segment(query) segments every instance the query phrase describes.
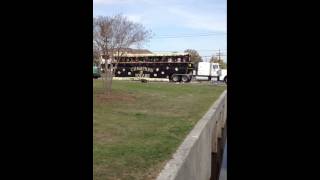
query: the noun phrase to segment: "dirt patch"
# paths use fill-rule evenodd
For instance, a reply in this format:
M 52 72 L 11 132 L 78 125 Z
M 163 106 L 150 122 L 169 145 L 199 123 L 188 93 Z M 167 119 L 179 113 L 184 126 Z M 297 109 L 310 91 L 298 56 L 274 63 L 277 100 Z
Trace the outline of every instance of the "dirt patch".
M 99 133 L 95 133 L 94 136 L 94 141 L 96 141 L 103 144 L 106 143 L 108 143 L 114 141 L 113 135 L 109 132 L 101 132 Z
M 166 164 L 169 160 L 167 160 L 165 161 L 160 163 L 156 163 L 158 164 L 154 166 L 156 167 L 151 168 L 148 170 L 148 174 L 144 176 L 144 179 L 147 180 L 152 180 L 156 179 L 158 175 L 159 175 Z
M 119 101 L 130 102 L 134 102 L 136 99 L 136 97 L 132 95 L 126 93 L 118 92 L 111 92 L 111 94 L 109 95 L 101 93 L 102 94 L 96 94 L 95 96 L 95 100 L 98 102 L 112 102 Z

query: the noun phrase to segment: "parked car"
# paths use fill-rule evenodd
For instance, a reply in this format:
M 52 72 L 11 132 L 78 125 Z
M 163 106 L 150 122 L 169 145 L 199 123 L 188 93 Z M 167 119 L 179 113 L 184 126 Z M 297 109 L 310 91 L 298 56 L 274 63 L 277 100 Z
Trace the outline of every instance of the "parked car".
M 96 79 L 102 76 L 101 75 L 100 69 L 97 65 L 93 64 L 93 78 Z

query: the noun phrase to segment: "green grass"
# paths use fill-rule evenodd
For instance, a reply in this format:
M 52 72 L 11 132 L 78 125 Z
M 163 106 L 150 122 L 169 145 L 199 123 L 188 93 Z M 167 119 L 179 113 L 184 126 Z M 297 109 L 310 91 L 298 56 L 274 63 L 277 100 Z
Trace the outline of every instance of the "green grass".
M 93 123 L 94 127 L 94 143 L 93 147 L 94 159 L 94 180 L 107 180 L 119 179 L 123 180 L 146 179 L 154 179 L 166 162 L 172 155 L 188 133 L 199 119 L 203 116 L 210 106 L 219 96 L 226 87 L 221 87 L 203 84 L 184 84 L 162 83 L 145 83 L 126 81 L 113 81 L 113 88 L 111 97 L 105 97 L 100 94 L 103 92 L 101 80 L 95 80 L 93 85 L 94 91 Z

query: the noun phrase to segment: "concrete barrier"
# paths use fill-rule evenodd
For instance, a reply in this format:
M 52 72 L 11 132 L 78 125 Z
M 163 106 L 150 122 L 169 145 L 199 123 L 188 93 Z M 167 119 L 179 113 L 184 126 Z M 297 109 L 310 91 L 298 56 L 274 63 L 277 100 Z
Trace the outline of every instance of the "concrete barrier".
M 205 115 L 200 119 L 191 132 L 190 132 L 174 154 L 172 159 L 168 161 L 164 168 L 160 173 L 157 178 L 157 180 L 203 180 L 216 179 L 220 173 L 216 172 L 211 171 L 217 171 L 216 169 L 212 170 L 212 163 L 214 164 L 215 159 L 220 160 L 215 157 L 212 161 L 212 155 L 219 154 L 221 140 L 225 133 L 223 131 L 226 123 L 227 101 L 227 91 L 224 91 L 218 99 L 209 109 Z

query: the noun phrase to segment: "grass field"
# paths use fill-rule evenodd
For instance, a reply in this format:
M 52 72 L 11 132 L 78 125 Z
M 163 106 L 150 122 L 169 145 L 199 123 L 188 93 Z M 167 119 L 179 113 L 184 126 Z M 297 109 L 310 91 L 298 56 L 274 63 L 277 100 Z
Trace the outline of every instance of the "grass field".
M 216 100 L 226 87 L 201 84 L 184 84 L 162 83 L 144 83 L 128 81 L 113 81 L 113 88 L 112 95 L 107 97 L 103 95 L 102 80 L 95 80 L 93 85 L 94 91 L 93 121 L 94 129 L 94 143 L 93 147 L 94 163 L 94 180 L 112 180 L 119 179 L 123 180 L 144 179 L 154 179 L 164 165 L 166 161 L 170 159 L 172 155 L 188 133 L 209 108 L 212 103 Z

